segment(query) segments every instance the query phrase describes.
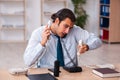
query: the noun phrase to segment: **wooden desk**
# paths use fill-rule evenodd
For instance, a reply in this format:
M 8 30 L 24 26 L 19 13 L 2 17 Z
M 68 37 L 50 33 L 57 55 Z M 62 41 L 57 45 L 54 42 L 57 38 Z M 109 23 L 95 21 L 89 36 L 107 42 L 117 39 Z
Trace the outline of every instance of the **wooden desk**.
M 0 80 L 28 80 L 28 78 L 24 75 L 15 75 L 17 76 L 12 75 L 7 71 L 9 70 L 6 70 L 0 69 Z
M 70 73 L 61 68 L 61 70 L 60 68 L 61 72 L 58 78 L 57 76 L 57 79 L 60 80 L 120 80 L 120 77 L 108 78 L 102 78 L 92 73 L 92 69 L 91 68 L 83 67 L 81 68 L 83 68 L 83 72 L 74 73 Z M 34 74 L 37 73 L 35 74 L 50 72 L 46 69 L 30 69 L 29 72 L 30 74 Z M 120 69 L 120 64 L 119 67 Z
M 74 73 L 70 73 L 61 68 L 61 70 L 60 68 L 61 72 L 58 78 L 57 76 L 57 79 L 60 80 L 120 80 L 120 77 L 108 78 L 102 78 L 92 73 L 92 69 L 87 67 L 81 67 L 83 68 L 83 72 Z M 6 70 L 0 70 L 0 80 L 28 80 L 28 78 L 24 75 L 16 75 L 16 76 L 9 74 L 10 73 Z M 33 68 L 28 70 L 28 74 L 38 74 L 42 73 L 40 74 L 45 73 L 49 73 L 47 72 L 51 73 L 51 72 L 47 70 L 49 69 L 40 68 Z M 116 65 L 117 67 L 116 68 L 119 72 L 120 70 L 120 65 Z

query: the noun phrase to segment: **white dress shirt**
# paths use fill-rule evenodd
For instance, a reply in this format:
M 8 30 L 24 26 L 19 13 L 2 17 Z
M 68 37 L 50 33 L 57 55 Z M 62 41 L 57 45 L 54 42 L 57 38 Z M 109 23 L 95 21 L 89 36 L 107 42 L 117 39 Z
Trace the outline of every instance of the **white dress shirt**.
M 41 27 L 37 29 L 33 32 L 29 41 L 26 49 L 24 55 L 24 61 L 26 65 L 30 66 L 36 63 L 37 62 L 40 67 L 44 67 L 49 68 L 54 66 L 54 62 L 57 58 L 57 53 L 56 49 L 57 43 L 57 38 L 52 32 L 51 34 L 48 41 L 47 42 L 45 46 L 45 47 L 40 44 L 41 40 L 42 40 L 41 36 L 42 32 L 45 27 L 46 26 L 41 26 Z M 100 47 L 102 43 L 100 39 L 92 33 L 87 32 L 87 31 L 82 29 L 79 27 L 75 25 L 74 26 L 70 31 L 65 38 L 61 38 L 61 41 L 63 50 L 64 60 L 65 66 L 74 66 L 76 64 L 77 66 L 77 48 L 79 40 L 81 40 L 89 46 L 89 50 L 94 49 Z

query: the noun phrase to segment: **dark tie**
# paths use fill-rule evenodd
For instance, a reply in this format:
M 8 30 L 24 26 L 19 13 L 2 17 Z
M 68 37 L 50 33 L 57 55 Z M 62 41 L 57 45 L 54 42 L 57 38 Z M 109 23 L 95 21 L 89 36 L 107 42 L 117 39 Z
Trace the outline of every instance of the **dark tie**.
M 63 54 L 62 47 L 61 43 L 60 38 L 61 37 L 57 36 L 58 39 L 57 44 L 57 59 L 60 63 L 60 66 L 64 66 L 64 61 Z

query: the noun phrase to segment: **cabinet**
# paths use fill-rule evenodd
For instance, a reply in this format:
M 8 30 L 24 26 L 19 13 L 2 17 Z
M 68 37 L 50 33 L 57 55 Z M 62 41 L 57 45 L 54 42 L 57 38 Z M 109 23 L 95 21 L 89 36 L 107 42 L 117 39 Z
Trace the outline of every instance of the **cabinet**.
M 51 15 L 59 10 L 63 8 L 66 8 L 67 6 L 67 0 L 41 0 L 41 25 L 46 25 L 48 21 L 49 20 L 50 20 Z
M 120 9 L 119 11 L 120 5 L 120 0 L 100 0 L 100 12 L 99 21 L 100 25 L 99 23 L 100 29 L 100 36 L 102 40 L 109 43 L 120 42 L 120 34 L 119 36 L 120 32 Z
M 0 42 L 21 42 L 25 41 L 26 25 L 26 0 L 0 0 Z

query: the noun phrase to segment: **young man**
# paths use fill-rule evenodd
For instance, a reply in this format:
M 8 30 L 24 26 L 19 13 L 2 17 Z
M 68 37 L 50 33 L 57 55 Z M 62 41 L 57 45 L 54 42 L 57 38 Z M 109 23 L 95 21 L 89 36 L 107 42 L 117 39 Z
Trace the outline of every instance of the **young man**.
M 75 20 L 76 20 L 75 16 L 72 11 L 66 8 L 64 8 L 55 13 L 51 16 L 52 23 L 50 27 L 46 26 L 43 26 L 37 29 L 33 32 L 26 49 L 24 55 L 24 60 L 26 65 L 30 66 L 36 63 L 37 61 L 37 66 L 40 67 L 52 68 L 54 65 L 54 61 L 57 60 L 58 56 L 60 59 L 63 59 L 63 62 L 60 61 L 61 66 L 77 66 L 77 52 L 83 53 L 89 50 L 94 49 L 100 47 L 102 43 L 100 39 L 93 34 L 88 32 L 87 31 L 82 29 L 79 27 L 74 25 Z M 61 55 L 62 54 L 62 58 L 58 55 L 59 51 L 57 51 L 57 41 L 59 37 L 62 46 L 62 50 Z M 79 44 L 79 40 L 81 40 L 85 43 L 81 46 L 77 44 Z

